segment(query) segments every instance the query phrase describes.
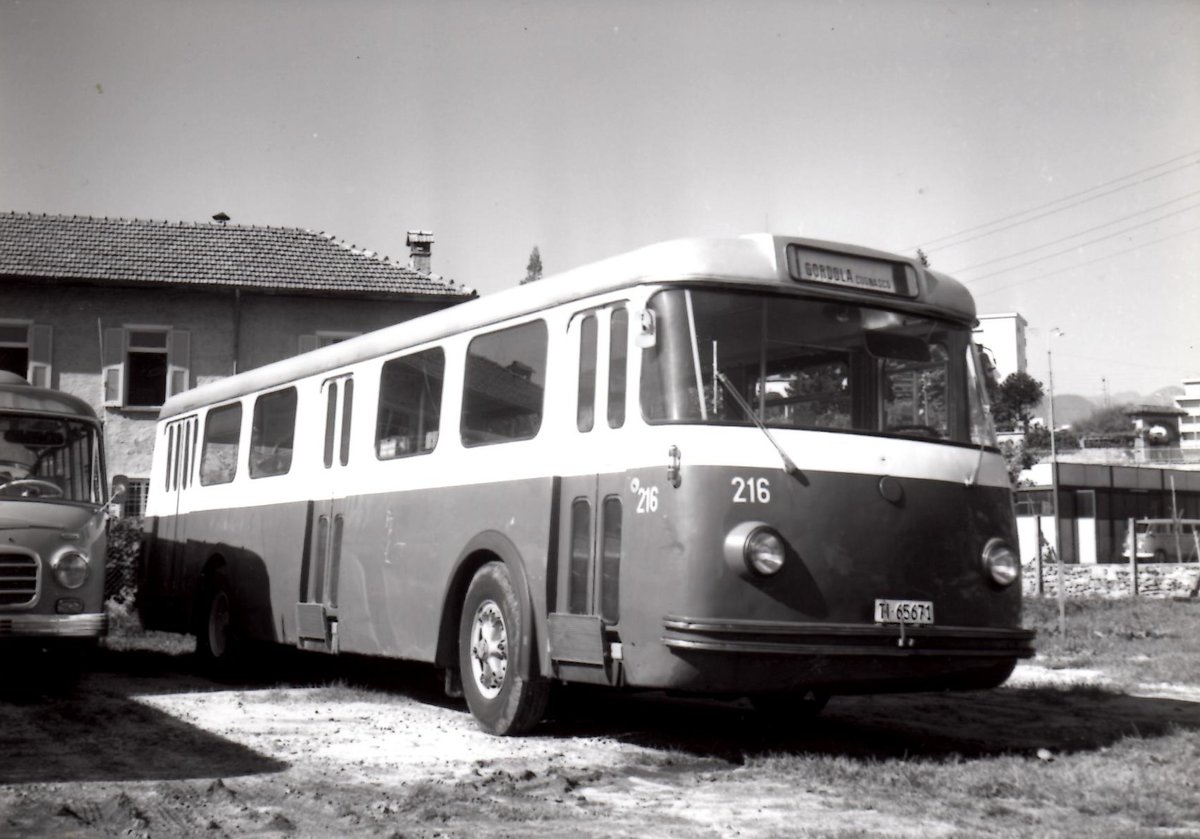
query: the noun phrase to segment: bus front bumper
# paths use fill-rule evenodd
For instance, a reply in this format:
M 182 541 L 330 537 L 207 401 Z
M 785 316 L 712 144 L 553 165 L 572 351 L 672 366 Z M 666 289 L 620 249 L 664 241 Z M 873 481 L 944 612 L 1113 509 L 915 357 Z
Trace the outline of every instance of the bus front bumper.
M 0 615 L 0 639 L 7 638 L 96 638 L 106 635 L 108 626 L 107 614 L 47 615 L 21 614 L 23 615 Z
M 673 651 L 796 656 L 973 657 L 992 658 L 1003 657 L 1028 658 L 1034 655 L 1033 630 L 973 627 L 754 621 L 734 619 L 697 618 L 667 615 L 663 620 L 665 632 L 661 642 Z

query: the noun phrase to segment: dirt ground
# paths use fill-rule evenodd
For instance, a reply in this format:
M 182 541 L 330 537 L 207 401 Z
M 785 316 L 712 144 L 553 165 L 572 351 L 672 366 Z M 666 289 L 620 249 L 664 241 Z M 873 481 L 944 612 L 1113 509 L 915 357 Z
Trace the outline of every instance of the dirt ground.
M 1080 749 L 1101 750 L 1127 733 L 1200 728 L 1200 689 L 1164 686 L 1133 695 L 1095 697 L 1086 690 L 1056 694 L 1038 686 L 1053 678 L 1085 683 L 1101 674 L 1021 667 L 1009 688 L 969 694 L 835 699 L 816 723 L 787 730 L 742 707 L 578 691 L 557 699 L 549 721 L 525 738 L 496 738 L 479 731 L 461 703 L 443 698 L 432 669 L 287 656 L 232 684 L 197 675 L 187 657 L 158 653 L 101 651 L 95 669 L 69 695 L 9 694 L 0 697 L 0 825 L 2 836 L 317 836 L 458 837 L 489 836 L 657 837 L 891 836 L 953 836 L 959 831 L 936 814 L 914 819 L 862 804 L 824 783 L 798 784 L 795 777 L 765 771 L 759 757 L 813 754 L 853 760 L 1055 754 Z

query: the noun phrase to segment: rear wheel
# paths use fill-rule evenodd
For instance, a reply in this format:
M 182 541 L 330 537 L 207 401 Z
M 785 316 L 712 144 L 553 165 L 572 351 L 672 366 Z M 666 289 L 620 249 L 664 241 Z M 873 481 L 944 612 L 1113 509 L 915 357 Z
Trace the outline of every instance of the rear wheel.
M 532 662 L 524 662 L 520 639 L 530 617 L 523 612 L 508 571 L 501 562 L 492 562 L 482 567 L 472 580 L 465 597 L 459 632 L 459 663 L 463 693 L 470 709 L 482 729 L 497 735 L 521 734 L 538 723 L 544 714 L 549 694 L 549 682 L 534 675 L 521 675 L 533 671 Z
M 210 578 L 204 589 L 196 629 L 196 652 L 202 664 L 208 667 L 221 670 L 228 668 L 234 659 L 237 648 L 232 601 L 227 580 L 223 571 L 217 571 Z

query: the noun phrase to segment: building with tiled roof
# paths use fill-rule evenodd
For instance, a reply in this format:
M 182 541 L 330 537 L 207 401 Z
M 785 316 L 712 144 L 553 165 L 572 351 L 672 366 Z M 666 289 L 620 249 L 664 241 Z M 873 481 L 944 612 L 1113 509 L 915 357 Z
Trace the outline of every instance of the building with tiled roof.
M 0 369 L 15 372 L 36 384 L 54 387 L 85 399 L 105 420 L 110 472 L 128 474 L 140 490 L 148 477 L 153 424 L 163 400 L 175 392 L 471 299 L 475 292 L 431 273 L 432 233 L 411 231 L 409 260 L 403 264 L 325 234 L 302 229 L 218 223 L 166 222 L 112 218 L 0 213 Z

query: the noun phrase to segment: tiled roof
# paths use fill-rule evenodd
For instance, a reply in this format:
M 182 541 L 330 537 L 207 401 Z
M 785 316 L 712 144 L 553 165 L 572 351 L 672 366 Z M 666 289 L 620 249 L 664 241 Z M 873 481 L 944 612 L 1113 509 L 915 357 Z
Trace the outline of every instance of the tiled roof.
M 294 228 L 182 222 L 176 223 L 96 217 L 0 213 L 0 277 L 56 278 L 129 283 L 182 284 L 268 289 L 472 298 L 474 291 L 433 275 L 424 274 L 374 253 L 345 244 L 330 235 Z

